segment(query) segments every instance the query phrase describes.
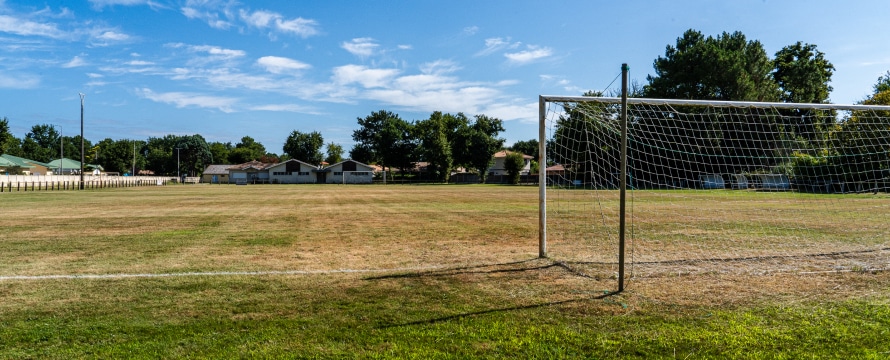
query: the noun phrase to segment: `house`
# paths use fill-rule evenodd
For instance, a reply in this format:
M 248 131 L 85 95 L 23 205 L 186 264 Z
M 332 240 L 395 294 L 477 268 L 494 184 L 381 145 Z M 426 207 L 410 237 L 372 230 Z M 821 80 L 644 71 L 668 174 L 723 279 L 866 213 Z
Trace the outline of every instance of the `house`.
M 272 183 L 291 184 L 317 183 L 317 178 L 316 171 L 318 167 L 312 165 L 295 159 L 291 159 L 284 162 L 272 165 L 268 168 L 269 178 Z
M 49 167 L 59 173 L 56 175 L 67 175 L 78 174 L 81 169 L 81 162 L 71 159 L 65 158 L 54 160 L 48 163 Z M 84 169 L 85 173 L 93 172 L 95 169 L 100 171 L 104 170 L 100 165 L 88 164 L 84 164 Z
M 546 168 L 545 171 L 548 176 L 550 175 L 554 175 L 563 176 L 566 174 L 566 168 L 561 164 L 556 164 Z
M 493 155 L 494 161 L 493 165 L 489 169 L 489 175 L 507 175 L 507 171 L 505 170 L 504 161 L 507 155 L 514 153 L 507 150 L 497 152 Z M 524 168 L 520 171 L 520 175 L 529 175 L 531 168 L 531 161 L 534 157 L 527 155 L 523 154 L 524 164 Z
M 220 184 L 225 183 L 229 183 L 229 168 L 233 165 L 208 165 L 202 174 L 201 181 L 203 183 Z
M 7 154 L 0 155 L 0 172 L 5 173 L 20 171 L 23 175 L 39 174 L 39 170 L 35 171 L 36 166 L 30 163 L 29 160 Z M 43 167 L 44 173 L 42 174 L 46 174 L 46 166 Z
M 342 184 L 369 184 L 373 182 L 373 174 L 374 168 L 368 165 L 352 160 L 347 160 L 331 165 L 322 169 L 315 170 L 317 183 Z
M 277 164 L 265 163 L 254 160 L 246 163 L 230 166 L 228 170 L 230 181 L 237 184 L 256 183 L 268 183 L 270 180 L 270 174 L 268 169 Z

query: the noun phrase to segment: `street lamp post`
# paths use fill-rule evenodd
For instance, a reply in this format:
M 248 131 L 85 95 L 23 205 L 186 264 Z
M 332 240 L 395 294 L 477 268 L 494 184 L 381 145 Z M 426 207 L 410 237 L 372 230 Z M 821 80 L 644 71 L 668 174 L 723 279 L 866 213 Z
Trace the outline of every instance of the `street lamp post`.
M 81 149 L 80 154 L 81 152 L 80 169 L 80 189 L 83 190 L 84 188 L 84 163 L 85 159 L 84 148 L 84 138 L 83 134 L 84 122 L 84 100 L 85 94 L 79 93 L 81 101 L 81 120 L 80 124 L 81 136 Z
M 63 135 L 63 128 L 61 125 L 57 125 L 53 124 L 52 126 L 54 127 L 58 126 L 60 130 L 59 129 L 60 143 L 60 156 L 58 168 L 58 175 L 62 175 L 63 173 L 62 159 L 64 158 L 64 154 Z
M 64 148 L 63 139 L 63 130 L 62 126 L 58 126 L 60 127 L 60 149 L 59 170 L 59 175 L 62 175 L 63 171 Z

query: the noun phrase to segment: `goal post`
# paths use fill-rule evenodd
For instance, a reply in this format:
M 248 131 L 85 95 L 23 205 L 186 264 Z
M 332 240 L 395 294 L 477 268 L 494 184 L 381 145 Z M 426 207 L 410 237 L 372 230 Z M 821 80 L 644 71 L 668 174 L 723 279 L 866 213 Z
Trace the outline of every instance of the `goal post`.
M 890 233 L 885 225 L 890 213 L 890 106 L 740 102 L 602 97 L 539 96 L 539 128 L 539 255 L 573 266 L 594 277 L 619 279 L 618 290 L 624 290 L 626 265 L 629 277 L 662 276 L 692 273 L 752 273 L 824 271 L 887 268 Z

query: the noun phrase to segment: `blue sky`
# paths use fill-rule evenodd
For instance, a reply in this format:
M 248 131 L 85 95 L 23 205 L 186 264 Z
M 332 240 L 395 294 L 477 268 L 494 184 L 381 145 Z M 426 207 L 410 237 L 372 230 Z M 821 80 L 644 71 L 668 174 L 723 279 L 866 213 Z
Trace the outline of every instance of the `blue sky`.
M 351 149 L 356 120 L 378 110 L 390 110 L 409 121 L 424 119 L 433 111 L 488 115 L 504 120 L 507 144 L 536 137 L 537 95 L 579 95 L 587 90 L 617 89 L 621 62 L 630 64 L 630 78 L 643 84 L 656 58 L 690 27 L 709 35 L 737 31 L 762 42 L 769 55 L 797 41 L 815 44 L 836 67 L 831 98 L 834 103 L 855 103 L 869 94 L 876 79 L 890 69 L 890 37 L 885 27 L 889 1 L 526 1 L 272 1 L 152 0 L 29 1 L 0 0 L 0 117 L 8 117 L 14 135 L 22 138 L 34 124 L 54 124 L 67 136 L 80 132 L 80 93 L 85 93 L 85 136 L 94 142 L 104 139 L 144 139 L 151 136 L 201 134 L 209 141 L 236 142 L 248 134 L 277 154 L 290 131 L 319 131 L 325 139 Z

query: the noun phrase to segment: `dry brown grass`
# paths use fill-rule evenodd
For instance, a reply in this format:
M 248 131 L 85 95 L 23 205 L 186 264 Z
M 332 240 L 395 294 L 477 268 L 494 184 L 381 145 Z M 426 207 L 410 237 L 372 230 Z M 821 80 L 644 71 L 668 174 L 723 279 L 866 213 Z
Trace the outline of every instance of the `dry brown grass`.
M 478 288 L 509 298 L 555 301 L 581 296 L 594 296 L 615 288 L 614 246 L 597 243 L 615 238 L 613 234 L 596 241 L 572 241 L 553 235 L 550 245 L 552 260 L 537 259 L 537 190 L 532 187 L 490 186 L 217 186 L 199 185 L 75 192 L 14 193 L 5 195 L 0 210 L 4 215 L 0 220 L 0 277 L 72 274 L 144 274 L 229 271 L 291 271 L 382 270 L 419 277 L 447 276 L 478 283 Z M 785 193 L 768 198 L 707 193 L 657 194 L 651 199 L 637 198 L 638 242 L 629 248 L 638 263 L 628 266 L 630 294 L 659 301 L 708 303 L 714 300 L 725 303 L 774 297 L 817 296 L 845 285 L 844 291 L 868 291 L 869 285 L 856 279 L 874 278 L 886 284 L 886 275 L 868 275 L 867 270 L 889 265 L 884 228 L 874 225 L 887 215 L 887 196 L 814 197 L 804 194 L 805 206 Z M 744 214 L 749 222 L 792 222 L 781 231 L 816 228 L 831 233 L 865 233 L 878 241 L 867 242 L 864 252 L 817 256 L 800 253 L 769 253 L 758 259 L 756 248 L 775 248 L 784 238 L 740 228 L 737 221 L 720 223 L 729 214 Z M 585 193 L 588 208 L 614 215 L 614 191 L 601 199 Z M 587 213 L 571 226 L 595 225 L 593 231 L 611 230 L 600 215 Z M 730 244 L 716 249 L 682 239 L 707 237 L 717 233 Z M 836 215 L 814 223 L 806 218 L 817 211 L 815 203 Z M 843 221 L 850 212 L 866 208 L 874 210 L 851 221 Z M 372 276 L 377 273 L 328 275 L 350 279 Z M 800 272 L 842 270 L 852 273 L 804 274 Z M 782 218 L 768 214 L 784 212 L 805 216 Z M 668 226 L 689 220 L 692 225 Z M 703 204 L 715 204 L 711 212 Z M 813 243 L 828 243 L 820 238 Z

